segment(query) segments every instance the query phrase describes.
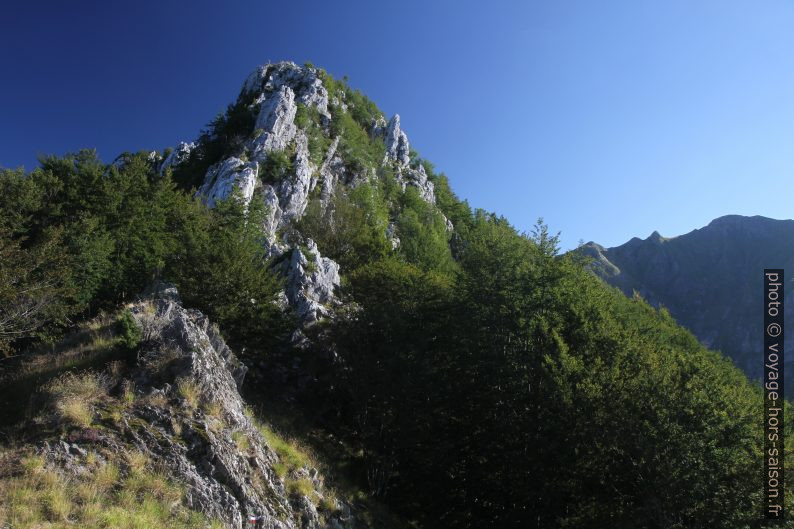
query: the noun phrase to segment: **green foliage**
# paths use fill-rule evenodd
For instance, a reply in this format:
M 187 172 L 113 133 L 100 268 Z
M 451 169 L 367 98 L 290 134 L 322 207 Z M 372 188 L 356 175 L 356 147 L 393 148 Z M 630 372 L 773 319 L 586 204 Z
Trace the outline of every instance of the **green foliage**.
M 173 174 L 173 179 L 180 188 L 188 191 L 201 185 L 209 167 L 227 156 L 239 153 L 245 140 L 254 130 L 257 109 L 251 106 L 250 93 L 246 96 L 241 95 L 235 103 L 228 106 L 225 112 L 218 115 L 202 132 L 198 139 L 196 148 L 192 150 L 187 160 L 175 168 Z
M 387 258 L 364 265 L 350 276 L 350 285 L 345 293 L 361 305 L 363 310 L 337 321 L 334 333 L 349 368 L 338 374 L 341 378 L 339 400 L 348 404 L 345 415 L 358 433 L 358 439 L 366 448 L 367 484 L 372 495 L 384 495 L 396 479 L 395 470 L 406 462 L 398 454 L 408 446 L 402 444 L 399 436 L 410 436 L 419 431 L 413 421 L 427 404 L 437 386 L 432 382 L 440 366 L 434 339 L 447 323 L 452 295 L 452 283 L 445 277 L 433 272 L 427 272 L 394 258 Z
M 754 525 L 760 499 L 756 476 L 760 465 L 759 391 L 722 357 L 704 350 L 691 335 L 641 300 L 631 300 L 600 282 L 573 259 L 557 256 L 557 240 L 541 222 L 530 239 L 517 233 L 505 220 L 479 211 L 474 214 L 458 250 L 459 270 L 454 276 L 423 271 L 419 267 L 391 259 L 367 264 L 351 275 L 348 293 L 362 309 L 336 322 L 334 339 L 347 363 L 334 392 L 348 420 L 347 436 L 362 443 L 371 493 L 385 494 L 391 506 L 420 505 L 409 510 L 427 524 L 443 519 L 443 527 L 741 527 Z
M 318 344 L 341 360 L 326 364 L 314 359 L 313 389 L 334 437 L 355 448 L 369 491 L 416 520 L 416 526 L 616 528 L 697 527 L 758 527 L 761 394 L 727 360 L 703 348 L 666 313 L 603 285 L 575 257 L 559 256 L 558 240 L 540 220 L 531 235 L 521 235 L 503 218 L 472 209 L 453 194 L 446 177 L 412 152 L 412 165 L 422 164 L 436 190 L 437 205 L 427 204 L 411 186 L 403 193 L 390 166 L 381 166 L 385 146 L 366 132 L 380 113 L 367 98 L 320 71 L 331 96 L 349 105 L 347 113 L 335 105 L 329 135 L 315 110 L 299 106 L 296 121 L 308 134 L 312 159 L 319 164 L 331 138 L 340 137 L 339 152 L 351 172 L 375 172 L 375 182 L 337 188 L 326 207 L 315 197 L 295 227 L 343 266 L 345 305 L 334 320 L 315 327 Z M 186 304 L 199 308 L 220 325 L 233 348 L 273 349 L 292 326 L 277 301 L 281 283 L 266 254 L 260 228 L 267 212 L 259 199 L 246 207 L 236 194 L 210 210 L 153 170 L 144 153 L 124 155 L 116 166 L 103 165 L 90 150 L 60 158 L 46 157 L 37 171 L 0 171 L 0 348 L 9 353 L 42 338 L 51 338 L 72 319 L 127 300 L 157 277 L 175 282 Z M 60 485 L 38 499 L 39 482 L 21 480 L 0 484 L 0 513 L 19 525 L 74 520 L 90 528 L 93 514 Z M 197 185 L 209 165 L 236 149 L 255 126 L 249 93 L 209 125 L 194 156 L 173 175 L 182 190 Z M 92 425 L 95 399 L 107 398 L 100 380 L 72 375 L 49 384 L 59 417 L 76 426 Z M 63 347 L 61 367 L 104 358 L 102 351 L 134 348 L 141 337 L 131 313 L 106 323 L 116 334 L 109 338 L 99 333 L 73 347 Z M 298 445 L 264 428 L 263 433 L 280 458 L 275 470 L 293 493 L 311 494 L 296 472 L 310 460 Z M 105 503 L 104 525 L 120 526 L 125 511 L 140 516 L 140 526 L 181 526 L 178 509 L 163 519 L 148 517 L 116 495 Z M 119 490 L 158 505 L 145 486 L 164 479 L 131 462 Z M 275 152 L 262 167 L 262 180 L 275 184 L 292 170 L 292 152 Z M 197 388 L 183 379 L 177 389 L 192 410 L 201 405 Z M 390 219 L 396 224 L 401 247 L 394 253 L 385 235 Z M 119 470 L 110 468 L 95 475 L 119 479 Z M 55 376 L 45 367 L 37 366 L 36 379 Z M 454 234 L 447 231 L 442 213 L 455 224 Z M 40 472 L 42 465 L 32 459 L 25 467 Z M 169 506 L 180 496 L 169 492 Z
M 295 170 L 293 162 L 294 155 L 294 151 L 286 150 L 273 151 L 268 154 L 266 159 L 259 167 L 259 178 L 263 183 L 270 184 L 275 184 L 280 182 Z
M 435 194 L 436 198 L 436 205 L 441 212 L 452 222 L 455 227 L 456 232 L 465 237 L 468 229 L 472 222 L 473 214 L 468 202 L 460 200 L 451 189 L 449 185 L 448 178 L 445 174 L 441 173 L 430 178 L 434 183 Z
M 456 268 L 449 245 L 450 234 L 447 229 L 443 218 L 437 209 L 422 199 L 415 187 L 408 186 L 400 198 L 401 209 L 396 221 L 400 243 L 400 252 L 407 261 L 425 269 L 448 273 L 452 273 Z
M 373 102 L 358 90 L 351 88 L 348 83 L 346 77 L 341 80 L 335 79 L 323 70 L 319 70 L 318 74 L 329 94 L 329 98 L 333 99 L 335 98 L 345 102 L 352 118 L 357 122 L 362 129 L 368 130 L 375 120 L 384 117 L 382 113 Z
M 309 204 L 303 217 L 297 226 L 303 235 L 314 240 L 323 255 L 333 258 L 346 270 L 353 270 L 365 263 L 379 258 L 387 254 L 391 248 L 386 236 L 388 221 L 388 210 L 378 187 L 367 184 L 362 184 L 350 190 L 338 189 L 326 208 L 319 199 L 313 199 Z
M 277 342 L 285 331 L 288 320 L 276 301 L 281 285 L 281 279 L 269 268 L 261 228 L 266 212 L 262 201 L 253 200 L 247 210 L 237 192 L 225 200 L 218 202 L 212 210 L 195 210 L 189 213 L 195 217 L 185 224 L 187 229 L 182 238 L 182 244 L 169 260 L 166 276 L 174 281 L 184 301 L 189 305 L 199 308 L 223 329 L 231 344 L 238 346 L 249 344 L 263 350 Z
M 24 247 L 25 239 L 14 237 L 10 229 L 0 226 L 0 354 L 11 353 L 11 344 L 16 340 L 45 333 L 47 327 L 64 323 L 69 312 L 69 302 L 72 292 L 69 286 L 68 256 L 61 247 L 61 230 L 49 230 L 41 236 L 38 243 Z
M 0 200 L 0 224 L 2 246 L 6 255 L 1 266 L 8 275 L 5 293 L 9 309 L 46 298 L 46 310 L 37 312 L 35 329 L 27 329 L 26 335 L 33 336 L 40 331 L 47 335 L 73 315 L 113 305 L 130 294 L 141 290 L 161 269 L 166 255 L 176 244 L 173 219 L 180 196 L 168 178 L 157 178 L 144 153 L 124 156 L 119 166 L 104 166 L 93 151 L 83 151 L 63 158 L 50 157 L 41 159 L 41 167 L 27 175 L 11 171 L 0 171 L 0 186 L 5 191 Z M 14 301 L 13 290 L 24 285 L 27 293 Z
M 336 109 L 332 109 L 331 135 L 340 137 L 338 152 L 350 170 L 356 172 L 379 166 L 385 155 L 385 146 L 381 138 L 371 138 L 364 128 L 349 113 Z
M 0 275 L 4 279 L 0 288 L 0 344 L 8 352 L 35 339 L 51 339 L 74 317 L 93 314 L 99 309 L 111 308 L 141 291 L 155 279 L 173 280 L 185 288 L 184 297 L 225 326 L 236 344 L 248 337 L 269 337 L 253 343 L 267 345 L 280 330 L 280 312 L 271 301 L 279 285 L 275 274 L 268 269 L 258 229 L 265 211 L 258 201 L 247 215 L 238 200 L 222 204 L 212 211 L 173 184 L 169 176 L 159 177 L 144 153 L 122 155 L 120 163 L 109 166 L 100 163 L 94 151 L 83 151 L 63 158 L 42 158 L 41 167 L 26 175 L 18 171 L 0 171 L 0 233 Z M 230 280 L 226 275 L 240 272 Z
M 308 127 L 311 122 L 311 119 L 309 115 L 309 108 L 304 104 L 299 102 L 296 106 L 297 107 L 294 122 L 297 127 L 304 130 Z
M 313 106 L 309 107 L 301 103 L 298 103 L 296 112 L 295 123 L 298 127 L 306 132 L 308 139 L 308 146 L 311 160 L 315 165 L 319 166 L 322 162 L 326 152 L 329 147 L 331 142 L 321 124 L 321 117 L 317 108 Z
M 129 310 L 125 310 L 120 315 L 117 322 L 118 328 L 118 334 L 124 347 L 131 351 L 135 350 L 138 346 L 141 340 L 142 335 L 141 331 L 132 314 Z
M 277 473 L 280 478 L 284 478 L 291 473 L 302 468 L 309 468 L 312 464 L 312 459 L 296 441 L 287 438 L 279 434 L 268 425 L 258 424 L 258 428 L 262 434 L 270 448 L 278 455 L 279 461 L 275 468 Z
M 377 106 L 360 91 L 348 88 L 346 92 L 345 100 L 348 105 L 349 111 L 352 117 L 364 130 L 368 130 L 377 119 L 384 117 Z

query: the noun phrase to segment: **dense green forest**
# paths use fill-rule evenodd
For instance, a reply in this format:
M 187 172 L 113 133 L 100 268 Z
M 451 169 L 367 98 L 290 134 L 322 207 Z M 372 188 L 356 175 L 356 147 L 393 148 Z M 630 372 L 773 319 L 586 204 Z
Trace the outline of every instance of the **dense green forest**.
M 124 154 L 113 164 L 102 163 L 93 151 L 44 158 L 34 171 L 0 171 L 0 351 L 10 359 L 52 342 L 79 322 L 129 301 L 157 278 L 175 283 L 187 305 L 200 309 L 218 324 L 232 347 L 271 364 L 332 349 L 335 359 L 313 363 L 313 382 L 289 409 L 355 449 L 358 465 L 350 473 L 373 495 L 419 527 L 726 528 L 761 527 L 761 393 L 727 359 L 705 349 L 667 314 L 604 284 L 576 256 L 560 254 L 556 238 L 540 220 L 533 233 L 519 233 L 504 217 L 471 208 L 452 193 L 446 177 L 418 157 L 435 185 L 436 206 L 421 199 L 413 187 L 400 188 L 386 167 L 367 183 L 337 189 L 328 209 L 315 197 L 291 234 L 296 244 L 313 238 L 322 253 L 341 263 L 343 279 L 337 313 L 310 329 L 311 349 L 293 352 L 288 337 L 295 324 L 290 310 L 277 302 L 284 279 L 277 262 L 267 259 L 259 227 L 266 212 L 255 199 L 246 208 L 235 195 L 209 210 L 193 193 L 208 165 L 216 161 L 233 128 L 253 129 L 252 119 L 240 118 L 235 107 L 212 123 L 188 164 L 160 175 L 147 153 Z M 331 130 L 323 130 L 310 112 L 299 115 L 320 152 L 338 135 L 350 165 L 382 159 L 383 141 L 369 136 L 365 128 L 380 111 L 345 83 L 326 79 L 331 93 L 344 91 L 349 109 L 334 111 Z M 388 223 L 395 224 L 401 245 L 394 250 L 385 235 Z M 269 388 L 265 406 L 280 388 Z M 290 164 L 286 156 L 272 174 Z M 444 216 L 455 228 L 448 232 Z

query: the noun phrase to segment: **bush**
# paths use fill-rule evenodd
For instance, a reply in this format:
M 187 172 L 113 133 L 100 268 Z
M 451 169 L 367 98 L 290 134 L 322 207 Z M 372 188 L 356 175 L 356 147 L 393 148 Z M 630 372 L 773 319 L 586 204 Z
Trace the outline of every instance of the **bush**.
M 386 150 L 382 139 L 370 137 L 366 129 L 348 113 L 336 108 L 332 108 L 331 135 L 340 137 L 338 151 L 347 168 L 352 172 L 360 172 L 369 168 L 377 168 L 385 157 Z
M 319 199 L 311 200 L 297 227 L 305 237 L 311 238 L 316 242 L 321 253 L 337 261 L 344 270 L 352 270 L 370 261 L 379 259 L 391 250 L 391 246 L 385 235 L 388 223 L 388 210 L 378 187 L 366 183 L 348 191 L 339 188 L 326 208 Z
M 271 268 L 266 252 L 266 243 L 261 228 L 265 220 L 266 210 L 262 200 L 254 200 L 247 208 L 239 198 L 239 191 L 226 200 L 218 202 L 212 211 L 202 208 L 195 212 L 196 216 L 189 224 L 189 232 L 185 233 L 182 246 L 169 262 L 166 271 L 166 276 L 175 283 L 185 304 L 199 309 L 222 328 L 229 343 L 234 347 L 245 347 L 258 351 L 266 351 L 285 337 L 290 319 L 277 302 L 283 280 Z
M 311 457 L 304 452 L 294 441 L 290 441 L 276 433 L 273 429 L 266 425 L 259 424 L 258 427 L 268 445 L 279 456 L 279 462 L 276 464 L 275 469 L 279 477 L 283 478 L 287 475 L 295 470 L 302 468 L 308 468 L 311 464 Z
M 294 152 L 286 149 L 279 151 L 273 151 L 268 154 L 264 162 L 260 163 L 258 176 L 262 183 L 269 184 L 277 184 L 294 172 Z
M 203 182 L 209 167 L 226 157 L 237 153 L 242 147 L 244 141 L 253 132 L 256 120 L 255 110 L 249 107 L 251 102 L 248 98 L 241 95 L 237 102 L 228 106 L 226 112 L 217 116 L 202 132 L 198 140 L 196 148 L 190 153 L 188 160 L 173 169 L 173 178 L 180 188 L 186 191 L 199 187 Z
M 451 274 L 457 269 L 457 265 L 452 256 L 449 244 L 451 234 L 447 231 L 446 224 L 436 208 L 424 201 L 414 187 L 408 186 L 400 199 L 402 209 L 397 218 L 396 223 L 400 240 L 400 252 L 408 262 L 416 265 L 425 270 L 432 270 Z
M 122 343 L 125 348 L 130 351 L 136 350 L 140 343 L 141 339 L 141 330 L 134 318 L 132 314 L 129 310 L 126 310 L 121 313 L 117 322 L 118 332 Z
M 196 383 L 191 380 L 183 377 L 182 379 L 178 380 L 176 385 L 178 393 L 184 400 L 188 408 L 192 409 L 196 409 L 198 406 L 200 398 L 200 389 Z

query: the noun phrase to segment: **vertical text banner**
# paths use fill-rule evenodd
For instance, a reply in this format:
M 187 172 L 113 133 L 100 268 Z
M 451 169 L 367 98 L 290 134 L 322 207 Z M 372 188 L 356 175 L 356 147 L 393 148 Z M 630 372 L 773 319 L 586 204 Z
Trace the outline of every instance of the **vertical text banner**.
M 784 269 L 764 269 L 764 422 L 764 448 L 765 518 L 769 520 L 784 520 L 784 514 L 784 386 Z

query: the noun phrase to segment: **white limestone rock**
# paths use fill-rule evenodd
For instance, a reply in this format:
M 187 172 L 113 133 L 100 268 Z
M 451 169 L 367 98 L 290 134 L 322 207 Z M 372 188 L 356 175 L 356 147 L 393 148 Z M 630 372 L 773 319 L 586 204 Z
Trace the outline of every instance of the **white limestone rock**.
M 262 196 L 267 212 L 265 221 L 263 226 L 263 230 L 269 241 L 275 241 L 276 231 L 280 224 L 283 213 L 279 204 L 279 199 L 274 187 L 266 183 L 261 190 Z
M 178 146 L 168 155 L 158 168 L 159 174 L 163 174 L 168 167 L 174 168 L 187 160 L 192 152 L 196 147 L 195 142 L 185 143 L 187 142 L 180 142 Z
M 335 155 L 340 139 L 338 135 L 333 141 L 331 145 L 326 152 L 323 162 L 319 171 L 320 177 L 320 182 L 322 182 L 321 196 L 320 197 L 323 207 L 327 207 L 334 192 L 340 172 L 344 170 L 342 160 Z
M 372 134 L 383 137 L 386 147 L 386 153 L 384 164 L 393 163 L 396 167 L 396 177 L 403 190 L 409 185 L 416 187 L 419 191 L 422 198 L 431 204 L 435 203 L 434 185 L 428 178 L 424 167 L 420 164 L 415 168 L 411 166 L 410 153 L 410 146 L 406 133 L 400 128 L 400 116 L 396 114 L 386 125 L 382 120 L 376 120 L 372 126 Z
M 296 137 L 296 150 L 294 164 L 295 173 L 283 181 L 279 186 L 280 205 L 283 212 L 282 219 L 286 221 L 298 218 L 303 214 L 308 203 L 309 194 L 314 188 L 317 182 L 315 168 L 309 159 L 308 138 L 301 130 Z
M 255 130 L 260 131 L 259 135 L 251 140 L 251 148 L 255 158 L 260 158 L 271 152 L 286 149 L 294 137 L 297 129 L 294 124 L 294 120 L 297 109 L 294 91 L 288 86 L 282 86 L 278 91 L 270 95 L 262 94 L 260 102 L 260 110 L 255 122 Z
M 453 224 L 445 215 L 441 214 L 442 218 L 443 218 L 445 223 L 446 229 L 449 233 L 454 231 L 454 226 Z
M 417 168 L 407 167 L 397 167 L 396 180 L 404 191 L 407 186 L 412 186 L 418 189 L 420 196 L 429 203 L 435 204 L 434 184 L 428 178 L 424 167 L 420 164 Z
M 283 62 L 275 64 L 268 64 L 259 67 L 249 75 L 243 86 L 243 93 L 277 91 L 285 86 L 290 86 L 295 92 L 297 101 L 308 106 L 314 106 L 322 116 L 330 120 L 330 114 L 328 110 L 329 100 L 329 95 L 320 77 L 317 69 L 309 67 L 301 67 L 291 62 Z
M 386 128 L 385 133 L 386 154 L 387 158 L 395 161 L 401 166 L 407 166 L 410 160 L 410 145 L 407 136 L 400 128 L 400 117 L 396 113 L 389 122 Z
M 314 241 L 309 239 L 305 248 L 293 248 L 291 257 L 287 265 L 287 285 L 286 294 L 290 303 L 295 309 L 297 314 L 307 325 L 329 314 L 328 307 L 337 301 L 335 290 L 340 284 L 339 267 L 338 263 L 329 258 L 321 256 Z
M 250 202 L 253 196 L 258 170 L 258 162 L 244 162 L 238 158 L 232 157 L 212 166 L 208 171 L 204 183 L 197 192 L 209 207 L 214 207 L 217 202 L 226 198 L 231 195 L 235 188 L 240 188 L 242 199 L 247 206 Z

